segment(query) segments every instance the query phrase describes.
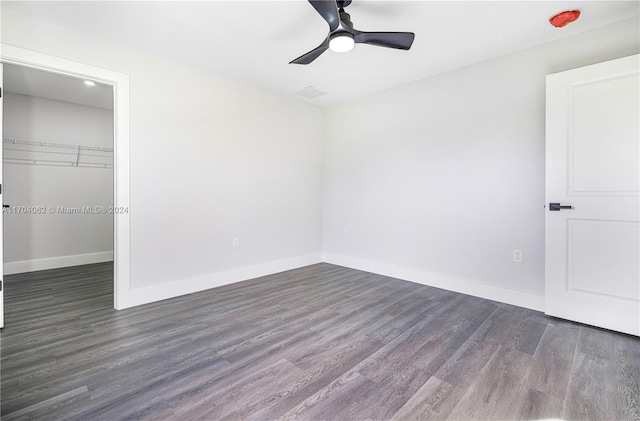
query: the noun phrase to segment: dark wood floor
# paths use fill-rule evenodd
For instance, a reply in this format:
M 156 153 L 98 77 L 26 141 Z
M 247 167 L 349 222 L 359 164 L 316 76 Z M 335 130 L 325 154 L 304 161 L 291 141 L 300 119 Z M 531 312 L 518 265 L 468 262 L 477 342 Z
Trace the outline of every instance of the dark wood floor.
M 159 420 L 280 419 L 335 420 L 362 419 L 386 420 L 465 419 L 513 419 L 640 420 L 640 339 L 550 318 L 538 312 L 336 266 L 321 264 L 122 311 L 112 310 L 112 265 L 101 264 L 6 276 L 6 325 L 1 334 L 1 420 L 100 420 L 155 419 Z

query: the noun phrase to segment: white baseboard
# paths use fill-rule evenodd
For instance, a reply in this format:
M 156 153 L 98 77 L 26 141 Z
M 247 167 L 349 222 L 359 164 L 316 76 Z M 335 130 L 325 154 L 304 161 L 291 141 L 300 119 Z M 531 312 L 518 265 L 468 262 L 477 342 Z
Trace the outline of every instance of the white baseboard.
M 322 263 L 322 253 L 315 253 L 277 261 L 221 272 L 185 279 L 148 287 L 132 289 L 125 293 L 118 309 L 123 309 L 188 294 L 205 290 L 229 284 L 307 266 L 313 264 Z
M 438 273 L 423 271 L 391 264 L 336 254 L 324 253 L 324 262 L 361 270 L 408 281 L 496 301 L 539 311 L 544 311 L 544 295 L 537 294 L 483 283 L 473 280 L 455 277 Z
M 285 271 L 323 262 L 329 263 L 400 279 L 492 300 L 540 311 L 544 311 L 544 296 L 538 294 L 511 289 L 442 274 L 414 269 L 382 262 L 329 253 L 315 253 L 282 260 L 185 279 L 148 287 L 132 289 L 124 293 L 121 309 L 127 308 L 201 291 L 229 284 Z M 4 274 L 11 274 L 104 262 L 113 260 L 113 251 L 25 261 L 4 263 Z
M 103 262 L 113 261 L 113 251 L 104 252 L 76 255 L 55 257 L 49 258 L 24 261 L 8 262 L 4 262 L 4 273 L 5 275 L 51 269 Z

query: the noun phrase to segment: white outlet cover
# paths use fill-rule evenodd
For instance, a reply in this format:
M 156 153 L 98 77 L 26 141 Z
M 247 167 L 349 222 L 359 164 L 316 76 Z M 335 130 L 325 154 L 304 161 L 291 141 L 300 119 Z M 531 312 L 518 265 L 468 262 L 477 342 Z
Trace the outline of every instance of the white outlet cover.
M 522 263 L 523 259 L 523 255 L 522 250 L 513 250 L 513 261 L 516 263 Z

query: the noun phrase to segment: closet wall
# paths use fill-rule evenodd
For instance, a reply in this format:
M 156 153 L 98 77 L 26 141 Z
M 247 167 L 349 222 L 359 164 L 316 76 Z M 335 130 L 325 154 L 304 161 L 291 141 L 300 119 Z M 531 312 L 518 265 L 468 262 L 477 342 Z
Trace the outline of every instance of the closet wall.
M 4 179 L 4 204 L 9 206 L 4 213 L 4 274 L 15 273 L 113 260 L 113 217 L 110 213 L 96 214 L 75 211 L 84 207 L 108 207 L 113 205 L 113 167 L 55 166 L 40 162 L 34 164 L 9 162 L 5 159 L 10 156 L 5 146 Z M 28 96 L 6 93 L 4 100 L 4 139 L 13 139 L 113 148 L 113 114 L 110 110 Z

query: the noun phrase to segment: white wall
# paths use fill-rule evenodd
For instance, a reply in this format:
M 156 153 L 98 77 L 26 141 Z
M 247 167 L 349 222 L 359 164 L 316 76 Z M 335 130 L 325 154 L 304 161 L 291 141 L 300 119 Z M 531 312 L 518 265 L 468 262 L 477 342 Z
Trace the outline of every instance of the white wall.
M 131 223 L 131 284 L 135 294 L 134 304 L 194 291 L 247 277 L 321 261 L 322 244 L 321 213 L 321 170 L 323 113 L 320 109 L 196 69 L 150 55 L 111 44 L 4 9 L 2 13 L 2 42 L 24 48 L 124 73 L 130 75 Z M 234 236 L 240 239 L 240 249 L 231 248 Z
M 107 214 L 61 214 L 53 212 L 38 214 L 9 212 L 4 215 L 4 252 L 5 274 L 111 260 L 113 253 L 113 217 Z M 4 138 L 43 141 L 65 144 L 113 148 L 113 113 L 109 110 L 21 95 L 6 93 L 4 100 Z M 4 203 L 16 207 L 42 206 L 46 207 L 111 206 L 113 202 L 113 169 L 103 168 L 62 167 L 5 163 L 3 168 L 4 182 Z
M 539 308 L 543 293 L 544 77 L 550 73 L 638 52 L 637 19 L 410 84 L 366 98 L 323 110 L 157 57 L 110 44 L 6 10 L 2 10 L 2 42 L 131 75 L 131 273 L 138 304 L 321 260 L 324 240 L 324 259 L 334 262 Z M 510 261 L 513 248 L 524 250 L 524 263 L 518 266 Z M 240 249 L 230 248 L 233 237 L 240 238 Z M 341 238 L 345 229 L 351 234 L 348 240 Z
M 327 261 L 541 309 L 544 289 L 544 223 L 545 75 L 568 69 L 637 53 L 639 49 L 638 22 L 636 18 L 624 22 L 454 71 L 330 108 L 327 113 L 327 133 L 324 170 L 324 252 Z M 523 250 L 523 264 L 512 263 L 512 249 Z M 349 239 L 343 239 L 345 230 L 349 231 Z

